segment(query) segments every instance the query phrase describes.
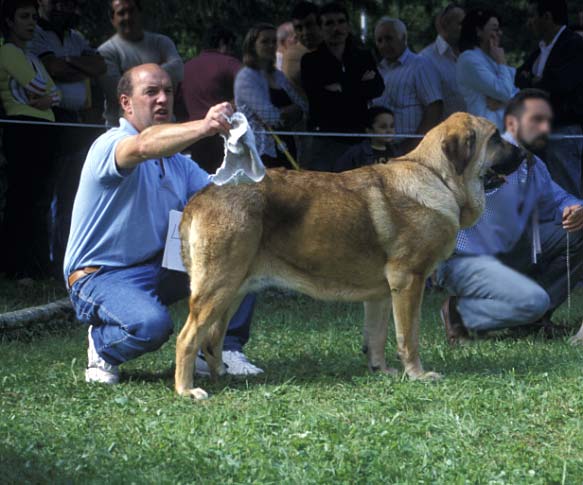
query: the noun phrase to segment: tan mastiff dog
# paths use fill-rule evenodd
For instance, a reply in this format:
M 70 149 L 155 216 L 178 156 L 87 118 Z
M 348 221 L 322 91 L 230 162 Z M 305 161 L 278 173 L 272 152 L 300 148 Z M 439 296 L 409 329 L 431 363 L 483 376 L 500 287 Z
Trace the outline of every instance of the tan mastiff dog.
M 183 260 L 190 276 L 191 293 L 188 318 L 177 340 L 175 386 L 178 394 L 201 399 L 208 397 L 204 390 L 192 387 L 196 353 L 202 349 L 214 377 L 222 372 L 222 345 L 228 322 L 247 293 L 272 285 L 282 286 L 324 300 L 363 301 L 365 308 L 364 341 L 370 369 L 393 374 L 396 370 L 388 368 L 384 357 L 391 299 L 399 354 L 407 375 L 414 379 L 436 379 L 440 374 L 424 371 L 419 358 L 418 339 L 421 306 L 425 281 L 437 264 L 452 253 L 458 230 L 475 224 L 482 213 L 485 202 L 484 179 L 491 168 L 498 173 L 507 174 L 516 169 L 525 156 L 521 150 L 503 140 L 494 125 L 483 118 L 457 113 L 429 132 L 414 151 L 387 164 L 368 166 L 342 173 L 299 172 L 280 169 L 269 170 L 263 181 L 256 184 L 209 186 L 194 196 L 186 206 L 180 227 Z

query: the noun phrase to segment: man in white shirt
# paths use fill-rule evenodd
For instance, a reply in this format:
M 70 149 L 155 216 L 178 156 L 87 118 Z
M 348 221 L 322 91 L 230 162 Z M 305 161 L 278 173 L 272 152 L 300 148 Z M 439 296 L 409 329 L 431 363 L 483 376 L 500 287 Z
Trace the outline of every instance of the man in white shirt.
M 61 103 L 55 111 L 56 121 L 75 122 L 80 121 L 79 116 L 80 112 L 90 107 L 91 103 L 90 81 L 105 72 L 105 64 L 103 59 L 89 44 L 82 34 L 73 28 L 78 17 L 77 12 L 78 4 L 77 0 L 58 1 L 52 0 L 40 0 L 39 5 L 40 18 L 32 40 L 29 46 L 29 50 L 41 59 L 48 73 L 54 80 L 62 95 Z
M 456 64 L 459 53 L 459 42 L 462 22 L 465 16 L 465 12 L 462 7 L 454 3 L 449 3 L 438 16 L 435 23 L 438 35 L 435 41 L 419 53 L 432 62 L 440 76 L 444 107 L 444 119 L 455 112 L 466 111 L 465 100 L 459 91 L 456 78 Z
M 395 130 L 397 134 L 424 134 L 439 123 L 442 119 L 443 111 L 443 98 L 440 80 L 436 70 L 430 61 L 418 54 L 413 53 L 407 46 L 407 29 L 401 20 L 388 17 L 382 17 L 375 27 L 375 41 L 377 48 L 383 59 L 379 65 L 379 70 L 384 81 L 385 89 L 382 95 L 373 101 L 373 104 L 386 107 L 393 111 L 395 118 Z M 419 140 L 407 140 L 402 145 L 402 150 L 407 151 L 415 147 Z
M 28 49 L 40 59 L 62 94 L 61 103 L 52 108 L 57 122 L 76 123 L 90 120 L 90 109 L 92 105 L 91 84 L 106 71 L 104 59 L 90 45 L 83 35 L 74 28 L 79 18 L 79 0 L 39 0 L 40 17 Z M 50 214 L 51 252 L 55 275 L 59 272 L 64 254 L 69 231 L 71 212 L 84 156 L 94 137 L 94 131 L 85 128 L 60 127 L 55 134 L 55 167 L 48 183 L 54 185 L 54 191 Z
M 116 88 L 119 81 L 124 72 L 135 66 L 148 63 L 153 63 L 159 65 L 169 74 L 175 90 L 183 79 L 184 71 L 184 65 L 173 41 L 165 35 L 144 31 L 142 21 L 140 0 L 111 0 L 111 22 L 117 32 L 97 49 L 104 58 L 107 65 L 107 72 L 100 80 L 105 96 L 105 104 L 104 117 L 108 126 L 118 126 L 119 110 Z

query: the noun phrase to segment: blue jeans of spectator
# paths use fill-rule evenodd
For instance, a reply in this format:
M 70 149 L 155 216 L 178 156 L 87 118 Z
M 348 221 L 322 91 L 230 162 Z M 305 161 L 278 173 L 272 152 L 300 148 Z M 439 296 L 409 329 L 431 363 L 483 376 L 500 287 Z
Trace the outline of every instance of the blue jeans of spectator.
M 566 247 L 566 233 L 558 223 L 551 222 L 541 224 L 540 228 L 542 252 L 536 265 L 531 262 L 531 234 L 527 232 L 511 252 L 503 255 L 454 256 L 439 266 L 437 274 L 438 282 L 452 294 L 457 296 L 457 308 L 465 325 L 469 330 L 482 331 L 495 330 L 533 323 L 556 309 L 567 298 Z M 575 284 L 583 274 L 583 231 L 569 234 L 570 244 L 571 281 Z
M 149 262 L 125 268 L 103 267 L 96 272 L 78 280 L 70 290 L 70 297 L 78 318 L 81 322 L 93 325 L 92 335 L 98 354 L 108 363 L 117 365 L 159 348 L 168 340 L 173 331 L 174 326 L 167 306 L 189 295 L 188 275 L 168 270 L 160 267 L 160 257 Z M 247 295 L 230 322 L 223 349 L 240 351 L 248 340 L 250 327 L 255 301 L 255 295 Z
M 556 183 L 568 192 L 577 197 L 582 197 L 582 175 L 583 153 L 583 140 L 579 139 L 550 140 L 547 150 L 547 154 L 545 158 L 546 163 L 552 178 Z M 562 134 L 567 135 L 583 135 L 583 126 L 575 124 L 558 126 L 554 128 L 553 134 L 558 135 Z

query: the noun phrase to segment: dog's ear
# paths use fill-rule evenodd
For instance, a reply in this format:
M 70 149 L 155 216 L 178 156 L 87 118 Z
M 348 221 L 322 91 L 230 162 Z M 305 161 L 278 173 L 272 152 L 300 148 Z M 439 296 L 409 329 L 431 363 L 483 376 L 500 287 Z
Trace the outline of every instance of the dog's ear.
M 442 149 L 447 158 L 453 165 L 457 174 L 461 175 L 474 156 L 476 148 L 476 133 L 472 128 L 461 133 L 457 131 L 453 133 L 449 133 L 442 141 Z

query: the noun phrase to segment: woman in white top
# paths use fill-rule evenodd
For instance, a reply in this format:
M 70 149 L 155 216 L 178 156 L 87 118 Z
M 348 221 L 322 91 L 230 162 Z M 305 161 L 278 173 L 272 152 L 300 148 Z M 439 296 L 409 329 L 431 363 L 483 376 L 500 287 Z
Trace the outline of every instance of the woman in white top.
M 494 11 L 483 9 L 469 11 L 463 21 L 460 40 L 461 53 L 456 66 L 456 74 L 458 86 L 465 100 L 468 112 L 472 114 L 484 117 L 496 124 L 500 130 L 504 127 L 503 118 L 505 106 L 518 90 L 514 85 L 515 69 L 507 65 L 505 53 L 501 45 L 502 31 L 500 27 L 500 18 Z
M 267 127 L 275 129 L 288 129 L 301 120 L 303 115 L 307 110 L 307 103 L 297 92 L 285 75 L 275 67 L 277 45 L 276 40 L 276 28 L 270 24 L 258 24 L 249 31 L 243 43 L 243 67 L 236 76 L 234 87 L 235 102 L 238 109 L 246 115 L 254 131 L 265 131 Z M 256 133 L 257 148 L 266 166 L 270 167 L 279 166 L 285 166 L 291 168 L 285 157 L 270 135 Z M 292 156 L 295 155 L 294 138 L 286 136 L 282 138 Z

